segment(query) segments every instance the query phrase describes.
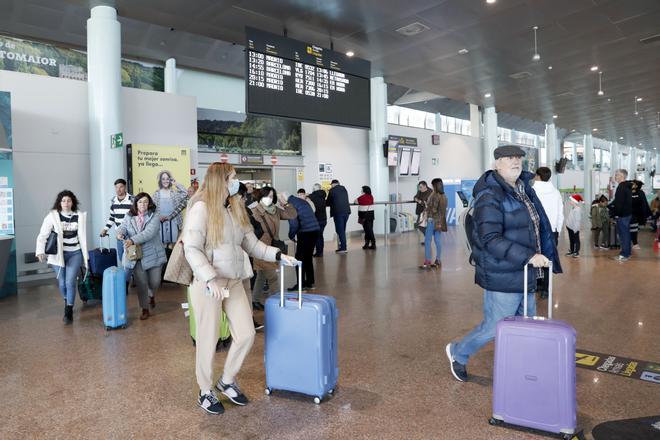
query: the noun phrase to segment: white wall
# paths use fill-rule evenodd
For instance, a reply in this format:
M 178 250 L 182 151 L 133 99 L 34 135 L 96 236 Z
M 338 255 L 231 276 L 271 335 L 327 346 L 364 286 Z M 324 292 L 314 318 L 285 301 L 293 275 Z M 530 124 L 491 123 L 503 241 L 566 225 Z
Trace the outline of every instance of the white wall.
M 202 108 L 241 112 L 245 114 L 245 83 L 244 79 L 199 71 L 184 69 L 177 69 L 177 93 L 181 95 L 197 97 L 197 107 Z
M 438 177 L 443 179 L 476 179 L 484 172 L 481 168 L 482 158 L 481 139 L 473 137 L 402 126 L 393 124 L 388 124 L 388 134 L 417 138 L 418 145 L 422 152 L 420 171 L 420 176 L 399 176 L 399 193 L 402 200 L 411 200 L 416 193 L 418 181 L 423 180 L 430 184 L 432 179 Z M 395 178 L 394 171 L 390 171 L 390 193 L 395 193 Z M 402 206 L 404 212 L 414 213 L 415 205 L 410 203 Z M 440 138 L 440 145 L 432 145 L 432 134 L 438 134 Z M 436 165 L 433 164 L 433 159 L 436 159 Z
M 82 210 L 89 211 L 94 190 L 91 186 L 89 171 L 87 82 L 4 71 L 0 71 L 0 89 L 11 92 L 14 158 L 16 239 L 18 271 L 43 268 L 40 264 L 25 264 L 23 253 L 34 252 L 36 236 L 44 216 L 53 203 L 57 192 L 65 188 L 72 190 L 78 196 Z M 122 88 L 124 135 L 125 143 L 143 143 L 173 145 L 196 145 L 196 104 L 194 98 L 128 88 Z M 88 236 L 90 247 L 98 247 L 95 231 L 90 230 Z

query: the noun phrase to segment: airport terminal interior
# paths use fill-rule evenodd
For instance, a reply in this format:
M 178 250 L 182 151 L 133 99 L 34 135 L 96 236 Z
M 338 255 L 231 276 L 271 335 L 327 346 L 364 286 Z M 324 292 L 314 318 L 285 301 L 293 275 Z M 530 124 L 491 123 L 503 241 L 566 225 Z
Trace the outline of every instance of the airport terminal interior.
M 653 0 L 309 0 L 0 0 L 0 438 L 445 439 L 541 439 L 660 440 L 660 175 L 660 2 Z

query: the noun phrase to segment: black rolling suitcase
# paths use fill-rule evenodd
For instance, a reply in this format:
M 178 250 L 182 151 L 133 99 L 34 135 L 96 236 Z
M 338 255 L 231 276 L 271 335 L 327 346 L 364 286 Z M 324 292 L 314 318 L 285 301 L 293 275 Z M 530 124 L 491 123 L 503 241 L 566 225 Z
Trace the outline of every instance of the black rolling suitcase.
M 612 221 L 610 222 L 609 239 L 609 247 L 615 249 L 620 248 L 620 243 L 618 235 L 618 233 L 616 225 L 616 221 Z

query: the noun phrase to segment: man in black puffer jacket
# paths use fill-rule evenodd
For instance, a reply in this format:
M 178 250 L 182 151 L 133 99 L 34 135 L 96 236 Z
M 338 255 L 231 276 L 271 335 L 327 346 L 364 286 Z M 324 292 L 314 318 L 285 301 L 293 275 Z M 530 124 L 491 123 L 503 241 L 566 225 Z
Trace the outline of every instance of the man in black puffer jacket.
M 474 201 L 472 247 L 473 257 L 476 265 L 475 282 L 484 289 L 484 316 L 482 322 L 460 341 L 447 344 L 446 351 L 454 377 L 460 381 L 467 381 L 466 366 L 468 359 L 484 345 L 494 339 L 496 322 L 509 316 L 524 315 L 523 302 L 524 270 L 528 270 L 528 315 L 534 316 L 536 311 L 535 294 L 537 279 L 543 276 L 543 270 L 552 260 L 554 273 L 560 273 L 561 269 L 551 225 L 536 194 L 530 185 L 535 174 L 522 171 L 522 158 L 526 153 L 517 146 L 502 146 L 495 149 L 495 170 L 487 171 L 479 180 L 473 190 Z
M 313 186 L 313 191 L 309 196 L 309 200 L 311 200 L 315 207 L 315 214 L 320 228 L 319 233 L 315 247 L 314 257 L 323 257 L 324 245 L 324 236 L 323 238 L 324 229 L 327 224 L 326 199 L 327 194 L 318 183 Z

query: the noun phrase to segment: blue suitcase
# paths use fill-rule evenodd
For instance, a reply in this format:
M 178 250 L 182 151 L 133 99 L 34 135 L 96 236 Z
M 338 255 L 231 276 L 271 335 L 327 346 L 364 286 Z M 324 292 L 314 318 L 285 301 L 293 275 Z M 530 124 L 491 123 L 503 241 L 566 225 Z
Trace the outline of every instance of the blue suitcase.
M 283 272 L 284 267 L 280 265 L 280 295 L 272 295 L 265 302 L 265 348 L 266 394 L 270 395 L 273 390 L 291 391 L 313 396 L 315 403 L 320 404 L 325 396 L 334 392 L 338 379 L 337 319 L 338 315 L 335 299 L 329 296 L 304 294 L 300 289 L 297 295 L 284 295 Z M 302 267 L 298 265 L 298 287 L 302 286 Z
M 103 242 L 101 239 L 101 247 L 89 251 L 89 268 L 91 273 L 99 277 L 103 275 L 104 271 L 108 268 L 117 265 L 117 250 L 113 248 L 103 248 Z M 108 240 L 108 246 L 109 244 L 109 238 Z
M 103 272 L 102 293 L 102 297 L 103 319 L 106 330 L 118 328 L 125 328 L 127 323 L 126 288 L 126 279 L 124 269 L 113 266 L 108 268 Z

